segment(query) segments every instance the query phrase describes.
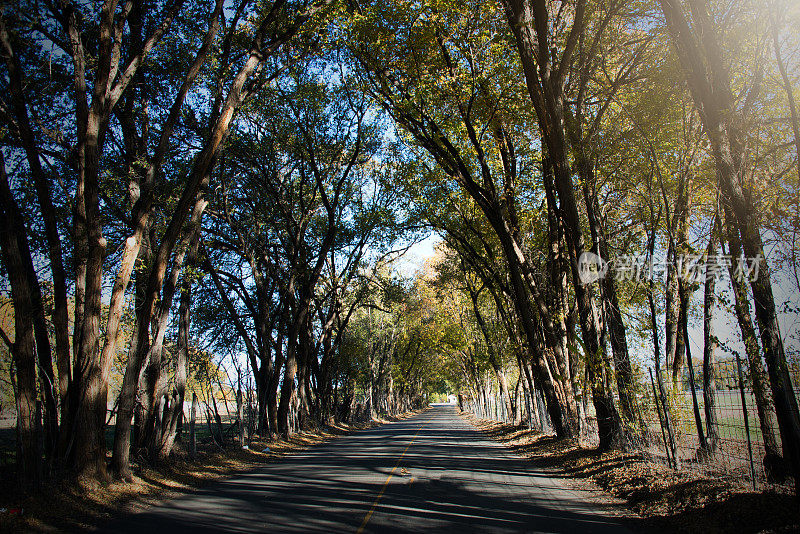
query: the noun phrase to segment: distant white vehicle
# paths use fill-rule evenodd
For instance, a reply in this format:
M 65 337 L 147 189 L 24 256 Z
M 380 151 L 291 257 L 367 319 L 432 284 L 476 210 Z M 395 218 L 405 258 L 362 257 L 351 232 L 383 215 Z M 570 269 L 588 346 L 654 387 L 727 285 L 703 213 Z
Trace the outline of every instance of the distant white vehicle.
M 456 404 L 457 402 L 457 398 L 456 396 L 451 394 L 451 395 L 448 396 L 448 403 L 451 404 Z

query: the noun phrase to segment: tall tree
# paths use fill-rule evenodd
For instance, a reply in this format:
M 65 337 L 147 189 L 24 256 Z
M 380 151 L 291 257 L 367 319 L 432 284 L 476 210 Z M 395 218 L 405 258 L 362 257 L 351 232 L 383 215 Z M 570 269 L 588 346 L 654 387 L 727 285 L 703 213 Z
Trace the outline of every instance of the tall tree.
M 743 133 L 744 115 L 749 112 L 747 104 L 743 112 L 738 111 L 735 106 L 728 64 L 723 55 L 722 44 L 716 22 L 709 13 L 708 6 L 704 0 L 687 0 L 689 18 L 680 0 L 659 0 L 676 49 L 686 72 L 686 77 L 710 143 L 719 181 L 723 202 L 728 205 L 740 237 L 743 251 L 746 256 L 759 263 L 759 274 L 751 278 L 750 283 L 781 435 L 784 455 L 789 462 L 797 484 L 800 484 L 800 415 L 789 374 L 776 311 L 769 268 L 759 230 L 759 220 L 744 180 L 745 156 Z
M 610 387 L 610 370 L 606 363 L 604 342 L 602 338 L 603 329 L 594 290 L 580 281 L 578 262 L 587 249 L 582 229 L 569 160 L 569 149 L 565 121 L 565 81 L 572 57 L 586 26 L 586 0 L 578 0 L 568 16 L 560 9 L 551 14 L 553 7 L 543 0 L 507 0 L 502 3 L 515 40 L 528 90 L 537 118 L 547 156 L 553 170 L 554 180 L 559 202 L 559 210 L 564 226 L 571 271 L 587 359 L 587 367 L 597 418 L 601 449 L 607 449 L 620 442 L 622 431 L 621 422 Z M 554 32 L 565 24 L 570 28 L 563 35 L 557 37 Z M 558 47 L 555 43 L 562 38 L 564 46 Z M 568 22 L 561 17 L 571 17 Z M 550 21 L 552 15 L 556 20 Z

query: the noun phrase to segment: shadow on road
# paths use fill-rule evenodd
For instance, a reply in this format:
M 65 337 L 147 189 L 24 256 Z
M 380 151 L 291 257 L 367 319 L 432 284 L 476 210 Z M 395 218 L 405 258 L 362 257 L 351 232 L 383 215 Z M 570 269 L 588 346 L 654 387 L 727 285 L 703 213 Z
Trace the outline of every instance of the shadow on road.
M 213 485 L 194 494 L 179 497 L 141 513 L 122 518 L 108 528 L 108 532 L 188 531 L 197 532 L 248 532 L 259 530 L 270 532 L 357 532 L 369 510 L 374 510 L 363 532 L 577 532 L 581 533 L 625 531 L 619 520 L 605 513 L 584 496 L 571 491 L 549 473 L 533 471 L 530 465 L 487 439 L 456 415 L 454 407 L 435 407 L 411 419 L 356 433 Z

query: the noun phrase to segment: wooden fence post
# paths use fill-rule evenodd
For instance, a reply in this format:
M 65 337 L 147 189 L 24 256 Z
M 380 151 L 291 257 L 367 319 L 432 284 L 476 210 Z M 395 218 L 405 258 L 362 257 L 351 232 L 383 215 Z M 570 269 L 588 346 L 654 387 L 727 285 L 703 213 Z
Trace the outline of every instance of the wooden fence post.
M 196 438 L 195 427 L 196 419 L 197 397 L 196 392 L 193 392 L 191 407 L 190 419 L 189 438 L 189 451 L 190 457 L 194 458 L 196 455 Z
M 670 448 L 667 442 L 666 434 L 664 428 L 664 422 L 662 416 L 658 394 L 653 376 L 652 369 L 649 369 L 650 375 L 654 398 L 654 402 L 660 424 L 662 437 L 665 448 L 665 452 L 667 457 L 668 464 L 672 467 L 672 462 L 670 454 Z
M 676 471 L 679 467 L 679 462 L 675 432 L 672 425 L 664 387 L 660 372 L 657 368 L 656 373 L 656 379 L 660 396 L 660 400 L 664 416 L 664 420 L 671 446 L 673 459 L 673 466 Z
M 748 448 L 750 466 L 751 478 L 754 491 L 756 490 L 756 483 L 751 438 L 749 427 L 749 420 L 747 411 L 745 393 L 740 359 L 737 352 L 735 355 L 737 365 L 739 386 L 740 390 L 742 407 L 744 419 Z
M 237 391 L 237 415 L 239 431 L 240 447 L 245 447 L 245 430 L 243 414 L 243 402 L 241 386 L 240 384 Z

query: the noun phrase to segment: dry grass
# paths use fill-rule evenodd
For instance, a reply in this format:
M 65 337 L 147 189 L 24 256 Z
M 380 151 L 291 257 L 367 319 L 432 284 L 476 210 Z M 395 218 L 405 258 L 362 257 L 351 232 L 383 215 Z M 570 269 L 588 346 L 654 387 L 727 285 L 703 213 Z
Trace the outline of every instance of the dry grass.
M 180 453 L 171 458 L 169 463 L 159 466 L 133 465 L 135 479 L 131 482 L 114 481 L 108 484 L 63 482 L 48 484 L 32 495 L 22 497 L 13 490 L 14 485 L 3 482 L 0 488 L 0 511 L 0 532 L 55 532 L 85 530 L 101 526 L 121 513 L 139 510 L 155 503 L 199 488 L 244 470 L 279 460 L 285 456 L 356 431 L 409 417 L 417 412 L 409 412 L 396 417 L 377 419 L 361 424 L 338 424 L 312 431 L 296 433 L 287 440 L 281 439 L 265 440 L 256 438 L 250 441 L 248 449 L 243 449 L 235 443 L 222 450 L 201 449 L 193 460 Z M 20 509 L 24 512 L 20 514 L 10 512 Z M 268 447 L 270 452 L 260 452 Z
M 579 486 L 599 487 L 611 497 L 622 500 L 626 507 L 634 513 L 629 523 L 636 530 L 664 532 L 701 532 L 705 534 L 729 532 L 743 533 L 756 532 L 800 532 L 800 510 L 797 499 L 785 493 L 765 492 L 754 492 L 739 480 L 710 478 L 691 473 L 675 471 L 663 465 L 647 462 L 639 456 L 618 451 L 600 453 L 596 450 L 583 448 L 578 443 L 555 439 L 551 436 L 531 434 L 528 430 L 507 424 L 477 419 L 469 413 L 464 417 L 491 438 L 502 443 L 519 455 L 529 458 L 536 467 L 556 470 L 573 478 Z

